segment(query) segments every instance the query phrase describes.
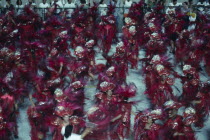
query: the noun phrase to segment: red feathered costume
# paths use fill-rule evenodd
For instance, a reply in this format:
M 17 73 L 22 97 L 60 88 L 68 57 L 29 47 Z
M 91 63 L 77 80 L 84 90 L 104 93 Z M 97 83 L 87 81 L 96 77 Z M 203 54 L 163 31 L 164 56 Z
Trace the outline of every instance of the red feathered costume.
M 102 41 L 103 47 L 103 51 L 105 54 L 109 54 L 108 53 L 111 48 L 111 45 L 113 41 L 113 40 L 116 36 L 116 32 L 117 30 L 116 25 L 116 21 L 114 15 L 109 15 L 105 16 L 102 16 L 102 21 L 99 25 L 98 35 L 97 35 Z
M 158 113 L 156 112 L 160 112 L 159 109 L 158 110 L 149 112 L 150 111 L 141 112 L 137 114 L 135 118 L 134 131 L 134 139 L 137 140 L 156 140 L 160 139 L 160 133 L 161 125 L 158 124 L 154 122 L 156 120 L 161 118 L 162 113 Z

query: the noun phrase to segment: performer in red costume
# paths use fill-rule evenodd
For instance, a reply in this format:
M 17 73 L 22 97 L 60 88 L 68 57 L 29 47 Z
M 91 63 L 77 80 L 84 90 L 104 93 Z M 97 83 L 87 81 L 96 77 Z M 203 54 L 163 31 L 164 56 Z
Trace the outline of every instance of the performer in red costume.
M 179 17 L 180 15 L 176 12 L 177 13 L 168 14 L 166 15 L 166 19 L 165 24 L 164 22 L 166 29 L 165 27 L 166 34 L 169 38 L 170 44 L 171 45 L 170 48 L 171 46 L 170 51 L 171 53 L 175 53 L 176 49 L 175 42 L 177 39 L 179 35 L 183 29 L 184 25 L 184 22 L 181 17 Z
M 109 124 L 111 120 L 109 113 L 109 111 L 104 108 L 102 107 L 104 106 L 95 106 L 91 107 L 87 113 L 87 117 L 90 122 L 96 124 L 96 126 L 92 131 L 92 129 L 87 132 L 86 140 L 87 138 L 87 140 L 92 139 L 96 140 L 94 139 L 108 140 L 110 138 L 110 134 L 109 136 L 107 131 Z M 93 131 L 92 132 L 92 133 L 89 132 Z
M 60 48 L 54 47 L 50 52 L 50 53 L 46 59 L 45 62 L 46 60 L 46 70 L 45 72 L 50 74 L 50 79 L 48 80 L 52 82 L 50 82 L 49 83 L 49 87 L 53 87 L 53 85 L 56 86 L 54 87 L 58 87 L 63 83 L 63 79 L 67 74 L 68 72 L 66 67 L 64 67 L 67 63 L 68 65 L 68 61 L 71 56 L 69 57 L 64 56 L 69 54 L 67 53 L 69 52 L 63 52 L 58 49 Z M 52 84 L 54 83 L 53 82 L 54 81 L 56 83 L 57 80 L 57 84 Z
M 149 56 L 143 60 L 142 60 L 144 63 L 143 62 L 144 66 L 143 64 L 144 69 L 143 69 L 146 76 L 145 77 L 145 83 L 147 90 L 150 90 L 152 87 L 156 82 L 156 80 L 158 76 L 154 71 L 153 73 L 153 67 L 155 67 L 155 65 L 160 64 L 162 64 L 163 63 L 160 56 L 158 55 L 154 55 L 151 59 L 151 56 Z
M 131 64 L 131 68 L 134 69 L 134 68 L 136 69 L 138 68 L 138 64 L 136 63 L 138 63 L 139 47 L 139 43 L 137 41 L 137 36 L 136 38 L 137 34 L 136 36 L 137 29 L 136 31 L 136 26 L 130 26 L 129 28 L 129 32 L 131 35 L 130 39 L 129 37 L 128 40 L 128 47 L 129 45 L 128 50 L 129 50 L 128 55 L 129 60 Z
M 207 49 L 204 50 L 204 55 L 205 65 L 205 69 L 209 77 L 210 75 L 210 54 L 209 56 L 210 48 L 209 50 L 210 46 L 210 40 L 206 46 Z M 209 38 L 209 36 L 206 37 Z
M 116 85 L 114 83 L 103 81 L 105 82 L 100 83 L 100 90 L 101 92 L 96 93 L 96 100 L 98 104 L 103 106 L 105 108 L 109 110 L 109 109 L 113 107 L 114 108 L 117 106 L 112 106 L 113 103 L 118 101 L 118 97 L 120 96 L 114 95 L 113 96 L 113 91 Z
M 86 18 L 86 14 L 83 10 L 83 12 L 79 12 L 79 9 L 76 9 L 72 16 L 73 18 L 71 22 L 70 30 L 70 34 L 73 36 L 70 36 L 71 46 L 74 50 L 77 46 L 84 46 L 86 42 L 85 34 L 86 32 L 85 30 L 87 25 L 85 24 L 87 23 Z
M 95 76 L 91 74 L 93 74 L 97 72 L 95 66 L 95 52 L 94 47 L 96 44 L 95 40 L 91 39 L 85 43 L 86 50 L 87 52 L 87 58 L 89 63 L 90 61 L 89 68 L 89 72 L 88 72 L 91 76 L 93 78 L 90 80 L 95 80 L 93 79 L 94 77 Z
M 149 92 L 149 97 L 150 97 L 153 104 L 154 105 L 158 106 L 162 106 L 167 100 L 174 99 L 173 91 L 171 85 L 173 85 L 174 81 L 173 79 L 169 77 L 170 74 L 168 69 L 166 69 L 163 65 L 159 64 L 157 65 L 156 65 L 155 69 L 157 72 L 159 77 L 157 77 L 158 82 L 154 83 L 156 84 L 152 86 L 148 92 Z
M 167 100 L 174 99 L 173 91 L 171 86 L 174 84 L 174 80 L 172 77 L 175 73 L 172 68 L 171 64 L 165 60 L 167 60 L 167 58 L 165 56 L 161 57 L 158 55 L 154 55 L 151 60 L 150 63 L 145 69 L 147 73 L 146 74 L 146 81 L 147 91 L 145 92 L 149 97 L 150 98 L 153 105 L 159 107 L 163 105 Z
M 94 4 L 94 6 L 90 7 L 85 18 L 85 22 L 84 22 L 86 26 L 85 29 L 84 33 L 85 35 L 86 41 L 89 40 L 94 39 L 97 43 L 98 38 L 96 36 L 97 30 L 94 28 L 97 27 L 98 22 L 97 21 L 98 15 L 99 17 L 98 11 L 97 4 Z
M 117 79 L 116 75 L 117 77 L 116 70 L 116 66 L 112 66 L 110 67 L 103 72 L 100 72 L 98 76 L 98 80 L 99 80 L 97 87 L 99 90 L 100 86 L 100 83 L 105 82 L 103 81 L 116 83 Z
M 32 106 L 28 108 L 27 112 L 29 121 L 31 128 L 31 139 L 34 140 L 41 140 L 46 137 L 47 128 L 42 124 L 45 124 L 45 122 L 41 113 L 38 112 L 35 106 Z
M 189 53 L 190 49 L 190 34 L 192 33 L 186 30 L 183 30 L 179 36 L 175 43 L 177 44 L 175 44 L 176 46 L 176 51 L 175 55 L 176 63 L 181 63 L 182 68 L 184 64 L 185 63 L 189 56 L 185 55 Z
M 134 131 L 134 139 L 137 140 L 157 140 L 161 139 L 160 134 L 161 125 L 155 122 L 157 120 L 162 119 L 162 116 L 163 114 L 161 109 L 157 109 L 150 111 L 146 111 L 138 113 L 135 118 Z
M 85 126 L 85 122 L 82 117 L 79 117 L 75 115 L 70 117 L 70 122 L 73 126 L 73 133 L 80 134 L 84 131 Z
M 209 50 L 206 47 L 206 41 L 204 37 L 202 36 L 204 35 L 200 35 L 195 33 L 195 36 L 193 37 L 191 37 L 191 41 L 189 53 L 189 56 L 185 63 L 188 64 L 189 64 L 193 67 L 197 69 L 201 68 L 200 67 L 200 62 L 202 61 L 203 57 L 203 55 L 206 49 Z
M 128 39 L 132 38 L 132 36 L 136 34 L 136 28 L 134 31 L 134 28 L 137 23 L 136 23 L 135 19 L 132 18 L 134 17 L 128 17 L 130 16 L 126 17 L 124 21 L 125 21 L 125 25 L 122 27 L 124 37 Z M 132 27 L 133 25 L 134 27 Z M 131 27 L 133 28 L 130 28 Z
M 20 38 L 22 43 L 25 41 L 31 41 L 35 39 L 35 33 L 41 24 L 41 20 L 38 15 L 38 14 L 33 11 L 33 10 L 29 8 L 31 7 L 26 6 L 28 7 L 25 7 L 22 14 L 20 15 L 18 15 L 18 20 L 19 18 L 18 22 L 18 24 L 19 22 L 18 27 L 20 31 L 20 36 L 21 34 Z
M 182 101 L 183 101 L 187 104 L 189 104 L 193 99 L 196 95 L 199 89 L 199 74 L 196 70 L 195 68 L 190 65 L 185 65 L 184 64 L 183 69 L 184 76 L 182 77 L 181 78 L 183 85 Z
M 160 54 L 165 54 L 167 50 L 166 46 L 164 42 L 164 40 L 161 36 L 161 34 L 157 32 L 154 32 L 149 35 L 150 39 L 147 43 L 145 47 L 146 47 L 147 51 L 146 49 L 146 54 L 149 55 L 153 55 L 157 54 L 162 55 Z
M 73 73 L 72 77 L 72 81 L 80 80 L 84 81 L 82 80 L 85 80 L 85 82 L 88 75 L 91 79 L 94 79 L 94 75 L 93 75 L 91 70 L 90 69 L 90 64 L 94 62 L 91 59 L 90 63 L 87 58 L 88 58 L 87 55 L 88 57 L 87 53 L 83 47 L 79 46 L 77 46 L 75 50 L 75 52 L 76 58 L 71 63 L 68 67 L 70 68 Z
M 18 40 L 18 37 L 17 37 L 19 34 L 16 29 L 17 29 L 17 24 L 15 15 L 14 11 L 9 11 L 3 16 L 1 16 L 0 23 L 0 32 L 1 30 L 0 34 L 1 36 L 0 43 L 1 45 L 12 46 L 14 46 L 16 41 Z
M 40 91 L 42 92 L 38 92 L 31 96 L 30 94 L 29 98 L 32 104 L 28 109 L 27 112 L 29 120 L 31 127 L 31 136 L 33 140 L 40 140 L 46 138 L 46 134 L 48 131 L 49 124 L 50 116 L 52 116 L 54 109 L 55 103 L 53 100 L 52 95 L 51 97 L 49 91 Z M 32 96 L 36 99 L 36 103 L 33 102 L 32 97 Z
M 184 117 L 183 115 L 184 119 L 183 118 L 184 125 L 184 129 L 183 127 L 184 131 L 185 139 L 196 140 L 195 135 L 195 133 L 193 129 L 192 128 L 192 124 L 196 123 L 198 121 L 198 117 L 194 108 L 190 107 L 189 107 L 187 108 L 186 108 L 184 112 Z
M 50 48 L 51 50 L 55 48 L 58 49 L 58 54 L 56 55 L 61 57 L 62 55 L 64 58 L 68 58 L 71 57 L 71 52 L 69 50 L 69 43 L 68 45 L 69 37 L 67 29 L 66 31 L 65 28 L 61 27 L 60 31 L 57 32 L 57 36 L 56 37 L 53 41 L 52 47 L 51 45 Z
M 107 13 L 111 13 L 106 15 L 107 16 L 102 16 L 101 19 L 102 21 L 99 23 L 98 28 L 97 35 L 100 40 L 101 38 L 103 49 L 103 53 L 108 54 L 109 50 L 111 49 L 111 45 L 114 39 L 116 39 L 116 34 L 117 30 L 115 16 L 114 18 L 113 12 L 115 11 L 112 11 L 112 7 L 110 5 L 109 11 L 111 11 Z
M 114 54 L 110 57 L 105 56 L 106 60 L 107 58 L 107 63 L 110 65 L 118 66 L 116 68 L 117 78 L 117 82 L 119 82 L 119 84 L 125 83 L 126 81 L 126 76 L 128 72 L 128 58 L 127 51 L 128 47 L 127 49 L 127 44 L 124 43 L 126 42 L 122 42 L 122 41 L 118 43 L 116 47 L 116 53 Z
M 182 120 L 183 120 L 182 116 L 178 115 L 178 110 L 181 106 L 181 104 L 176 102 L 172 100 L 168 100 L 170 101 L 165 102 L 164 107 L 165 105 L 165 109 L 168 115 L 168 116 L 165 122 L 164 128 L 163 128 L 165 132 L 163 136 L 164 136 L 164 140 L 178 139 L 183 140 L 185 139 L 184 133 L 183 126 L 184 125 Z
M 110 139 L 119 139 L 118 133 L 119 129 L 118 127 L 121 121 L 122 120 L 118 120 L 122 117 L 121 104 L 120 105 L 121 100 L 118 94 L 114 94 L 116 93 L 112 91 L 115 87 L 116 86 L 112 83 L 108 82 L 105 81 L 100 84 L 100 92 L 96 93 L 95 98 L 96 96 L 96 106 L 92 109 L 94 109 L 94 112 L 90 111 L 88 113 L 88 117 L 89 121 L 96 124 L 96 128 L 93 130 L 93 134 L 88 135 L 87 138 L 91 139 L 103 139 L 101 140 Z M 97 114 L 101 112 L 104 112 L 101 114 Z M 99 116 L 98 117 L 98 118 L 95 117 Z
M 61 133 L 61 130 L 64 124 L 63 125 L 64 120 L 63 122 L 59 117 L 64 118 L 67 116 L 71 116 L 73 113 L 72 105 L 70 103 L 64 102 L 62 102 L 58 104 L 57 105 L 55 109 L 55 112 L 54 112 L 56 116 L 53 117 L 53 120 L 51 117 L 52 122 L 51 120 L 51 130 L 53 134 L 53 140 L 63 140 L 63 137 Z
M 122 28 L 124 37 L 123 40 L 126 40 L 129 47 L 128 48 L 128 54 L 129 62 L 131 63 L 131 67 L 133 70 L 133 68 L 137 69 L 138 68 L 137 61 L 138 63 L 139 48 L 139 44 L 141 43 L 138 43 L 137 32 L 138 30 L 136 29 L 138 25 L 138 23 L 137 23 L 135 18 L 130 15 L 129 16 L 125 18 L 125 24 Z
M 84 102 L 85 98 L 84 91 L 84 83 L 81 82 L 83 81 L 76 81 L 72 83 L 71 83 L 69 87 L 64 91 L 65 94 L 68 98 L 68 100 L 66 100 L 75 106 L 79 107 L 77 109 L 77 110 L 74 111 L 74 113 L 78 116 L 82 117 L 84 114 Z
M 18 138 L 18 133 L 17 118 L 17 113 L 18 115 L 17 109 L 17 105 L 15 100 L 13 96 L 6 93 L 0 97 L 0 109 L 1 119 L 0 117 L 1 123 L 1 130 L 0 134 L 2 137 L 2 139 L 5 138 L 5 140 L 9 140 L 12 136 L 13 134 L 15 138 Z
M 91 39 L 89 40 L 85 43 L 86 50 L 87 48 L 87 53 L 88 61 L 92 63 L 93 66 L 95 63 L 95 54 L 94 47 L 96 43 L 95 40 Z
M 120 140 L 122 140 L 130 137 L 131 125 L 130 127 L 131 120 L 131 116 L 132 112 L 134 114 L 132 111 L 132 105 L 134 104 L 133 102 L 129 102 L 128 99 L 135 96 L 136 94 L 137 89 L 135 85 L 132 83 L 128 85 L 124 85 L 118 86 L 118 87 L 115 92 L 115 93 L 121 97 L 120 104 L 120 113 L 115 119 L 115 120 L 119 118 L 119 124 L 117 129 L 117 133 L 119 137 Z
M 1 106 L 0 107 L 0 138 L 3 140 L 10 140 L 10 135 L 11 135 L 9 127 L 9 124 L 6 120 L 5 122 L 5 117 L 2 112 L 2 110 L 3 110 Z
M 194 107 L 196 111 L 196 113 L 198 117 L 198 119 L 196 123 L 195 121 L 195 126 L 201 128 L 204 126 L 204 122 L 208 119 L 209 109 L 210 98 L 210 94 L 209 89 L 210 89 L 210 85 L 209 81 L 206 82 L 201 84 L 199 91 L 196 95 L 191 102 Z
M 14 97 L 17 102 L 22 101 L 23 101 L 23 97 L 26 97 L 28 93 L 28 87 L 27 87 L 29 84 L 30 74 L 25 64 L 20 64 L 21 58 L 19 58 L 20 56 L 20 52 L 18 51 L 12 51 L 11 49 L 3 48 L 2 47 L 0 56 L 3 61 L 1 62 L 2 66 L 4 66 L 4 69 L 2 69 L 2 73 L 0 74 L 2 78 L 1 80 L 0 78 L 1 83 L 1 87 L 3 91 L 9 92 L 10 94 L 14 96 Z M 12 64 L 16 63 L 15 64 L 15 65 Z

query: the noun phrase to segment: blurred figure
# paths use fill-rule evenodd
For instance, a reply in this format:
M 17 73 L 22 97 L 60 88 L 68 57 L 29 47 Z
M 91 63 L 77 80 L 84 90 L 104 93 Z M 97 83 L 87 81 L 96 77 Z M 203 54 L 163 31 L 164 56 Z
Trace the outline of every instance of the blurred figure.
M 190 9 L 188 13 L 189 19 L 190 22 L 188 27 L 188 31 L 191 31 L 195 29 L 196 27 L 196 22 L 195 22 L 197 17 L 195 9 L 191 8 Z
M 175 8 L 174 8 L 172 3 L 169 3 L 169 5 L 167 9 L 166 8 L 166 13 L 167 15 L 174 14 L 175 14 Z
M 206 4 L 209 5 L 209 2 L 210 0 L 206 1 Z
M 46 12 L 47 14 L 47 9 L 45 8 L 50 8 L 49 2 L 48 4 L 46 1 L 47 0 L 42 0 L 42 3 L 39 4 L 39 8 L 43 8 L 44 9 L 39 9 L 41 15 L 45 17 Z
M 9 9 L 7 10 L 14 10 L 14 5 L 11 4 L 11 0 L 6 0 L 6 4 L 2 7 Z
M 75 8 L 75 2 L 72 0 L 67 0 L 67 1 L 64 6 L 64 8 L 71 8 L 71 7 Z
M 59 8 L 63 8 L 63 2 L 60 0 L 54 0 L 51 4 L 51 6 L 56 5 L 58 9 Z
M 55 8 L 56 9 L 55 14 L 55 15 L 59 15 L 60 14 L 63 7 L 63 4 L 61 0 L 55 0 L 51 3 L 51 7 L 54 9 Z
M 149 10 L 153 9 L 155 6 L 156 5 L 155 0 L 148 0 L 148 4 Z
M 210 8 L 207 7 L 205 11 L 207 16 L 208 16 L 209 19 L 210 15 Z M 210 4 L 209 5 L 210 1 L 210 0 L 208 0 L 206 3 L 208 7 Z
M 100 2 L 100 0 L 93 0 L 93 3 L 99 4 Z
M 35 10 L 35 9 L 37 6 L 35 2 L 35 0 L 28 0 L 28 1 L 25 5 L 30 7 L 31 10 Z
M 106 5 L 105 0 L 101 0 L 99 6 L 100 15 L 103 16 L 107 14 L 107 3 Z
M 183 13 L 183 17 L 182 18 L 184 22 L 183 24 L 184 28 L 183 26 L 184 29 L 188 29 L 190 21 L 190 19 L 188 13 L 190 12 L 190 8 L 188 6 L 188 2 L 183 2 L 182 4 L 181 11 L 182 15 Z
M 80 0 L 80 3 L 83 4 L 81 5 L 86 4 L 86 0 Z
M 23 10 L 24 6 L 22 2 L 22 0 L 17 0 L 15 8 L 17 9 L 17 14 L 20 14 Z
M 210 138 L 210 129 L 205 130 L 208 132 L 206 132 L 207 134 L 207 138 Z
M 198 7 L 198 11 L 199 11 L 203 14 L 205 14 L 205 6 L 208 6 L 210 4 L 208 3 L 204 0 L 199 0 L 199 3 L 198 1 L 197 6 L 199 6 L 201 7 Z
M 42 0 L 42 3 L 39 4 L 39 8 L 49 8 L 51 6 L 45 1 L 47 0 Z
M 80 0 L 74 0 L 75 5 L 77 5 L 77 6 L 81 5 Z
M 129 13 L 129 9 L 131 6 L 133 2 L 132 0 L 126 0 L 124 1 L 124 5 L 125 11 L 124 9 L 124 14 L 128 14 Z
M 124 5 L 124 0 L 115 0 L 115 6 L 118 7 L 123 7 Z
M 35 0 L 28 0 L 28 3 L 25 4 L 28 5 L 32 7 L 36 7 L 36 5 Z
M 116 5 L 118 1 L 119 0 L 105 0 L 105 3 L 108 5 L 112 4 L 110 5 L 115 5 L 116 7 Z M 122 0 L 120 0 L 120 1 L 121 1 Z
M 165 6 L 166 2 L 166 0 L 157 0 L 156 4 L 157 2 L 157 5 L 160 5 Z
M 23 8 L 24 6 L 22 2 L 22 0 L 17 0 L 16 5 L 15 7 L 18 8 Z
M 188 0 L 189 7 L 192 7 L 190 6 L 195 5 L 193 2 L 193 0 Z
M 184 2 L 182 3 L 183 7 L 181 9 L 182 14 L 185 14 L 189 12 L 188 2 Z
M 86 0 L 80 0 L 80 6 L 83 6 L 84 9 L 87 9 L 88 7 L 88 2 L 87 4 Z
M 182 3 L 177 2 L 177 0 L 172 0 L 173 7 L 174 6 L 182 6 Z
M 170 2 L 169 5 L 169 6 L 166 11 L 166 14 L 175 13 L 175 10 L 180 6 L 182 6 L 182 3 L 178 3 L 177 0 L 172 0 L 171 4 Z
M 75 3 L 71 0 L 67 0 L 67 2 L 64 6 L 64 8 L 68 8 L 67 11 L 68 13 L 66 15 L 67 18 L 71 18 L 71 16 L 74 10 L 75 7 L 76 9 L 76 7 Z

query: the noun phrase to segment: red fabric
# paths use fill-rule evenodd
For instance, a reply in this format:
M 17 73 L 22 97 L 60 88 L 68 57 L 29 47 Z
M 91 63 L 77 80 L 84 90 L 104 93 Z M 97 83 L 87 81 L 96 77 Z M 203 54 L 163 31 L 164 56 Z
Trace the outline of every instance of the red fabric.
M 121 55 L 115 54 L 113 60 L 112 60 L 114 65 L 117 65 L 116 71 L 117 75 L 117 79 L 122 82 L 125 81 L 127 73 L 128 73 L 128 64 L 127 60 L 128 62 L 127 55 L 125 54 Z
M 29 107 L 31 108 L 28 108 L 27 112 L 29 120 L 29 122 L 31 126 L 31 139 L 34 140 L 41 140 L 40 136 L 38 135 L 42 135 L 44 138 L 46 135 L 46 129 L 45 125 L 44 120 L 41 115 L 41 113 L 40 115 L 34 107 Z
M 53 136 L 52 140 L 63 140 L 63 135 L 62 137 L 61 130 L 62 129 L 59 125 L 57 128 L 56 126 L 54 133 L 53 131 Z
M 188 43 L 188 39 L 184 38 L 180 39 L 179 38 L 176 42 L 176 50 L 175 54 L 176 62 L 178 63 L 184 61 L 185 62 L 188 57 L 187 55 L 186 57 L 186 53 L 189 53 L 190 49 L 190 44 Z
M 122 117 L 120 118 L 120 122 L 118 126 L 117 131 L 118 135 L 119 135 L 123 138 L 128 138 L 130 136 L 130 132 L 131 130 L 130 126 L 131 112 L 132 104 L 128 103 L 124 103 L 121 108 L 122 110 Z
M 130 84 L 125 86 L 121 86 L 119 85 L 117 89 L 116 88 L 115 93 L 119 95 L 119 96 L 128 97 L 129 98 L 130 97 L 134 97 L 136 94 L 137 89 L 134 83 L 132 83 Z
M 152 105 L 161 106 L 166 102 L 166 101 L 171 100 L 175 98 L 173 95 L 171 86 L 166 83 L 163 84 L 159 82 L 160 83 L 156 83 L 152 85 L 152 87 L 145 92 L 149 97 L 150 98 L 152 103 L 154 104 Z
M 87 57 L 89 62 L 92 61 L 95 63 L 95 51 L 92 49 L 88 49 L 87 53 Z
M 171 140 L 171 139 L 175 140 L 177 139 L 182 140 L 186 139 L 185 136 L 177 136 L 173 135 L 177 132 L 179 133 L 183 133 L 183 124 L 182 119 L 183 119 L 182 117 L 177 115 L 175 118 L 170 118 L 166 121 L 164 126 L 165 134 L 162 136 L 164 136 L 164 140 Z
M 196 95 L 198 91 L 199 86 L 198 82 L 199 84 L 199 76 L 197 72 L 193 75 L 193 79 L 189 80 L 191 79 L 185 78 L 187 77 L 182 78 L 183 87 L 183 91 L 182 96 L 184 101 L 185 100 L 186 102 L 190 102 Z
M 148 121 L 148 115 L 146 110 L 145 112 L 141 112 L 137 114 L 135 118 L 134 129 L 134 135 L 135 133 L 134 138 L 136 140 L 155 140 L 159 139 L 161 132 L 160 134 L 161 125 L 153 123 L 151 124 L 150 129 L 145 129 L 145 127 Z
M 5 128 L 1 128 L 3 129 L 0 129 L 0 136 L 1 140 L 10 140 L 9 133 L 8 135 L 8 130 Z M 2 124 L 0 124 L 1 126 L 2 127 Z
M 185 138 L 188 140 L 196 140 L 195 136 L 195 132 L 194 131 L 191 127 L 192 126 L 185 126 L 184 129 Z
M 75 120 L 71 118 L 74 118 L 74 116 L 70 118 L 70 122 L 71 122 L 74 128 L 73 129 L 73 133 L 80 134 L 83 130 L 84 132 L 85 124 L 86 123 L 82 118 L 75 116 L 76 120 L 76 124 L 75 125 Z
M 126 38 L 128 38 L 132 35 L 129 33 L 129 27 L 123 26 L 122 30 L 123 34 Z
M 166 53 L 167 50 L 165 44 L 164 46 L 164 42 L 161 40 L 150 40 L 146 45 L 147 51 L 147 55 L 162 54 Z
M 97 124 L 96 133 L 94 134 L 97 134 L 97 131 L 100 131 L 98 132 L 106 130 L 108 126 L 111 119 L 110 118 L 109 112 L 106 110 L 102 108 L 100 108 L 100 109 L 94 112 L 92 113 L 94 114 L 89 114 L 88 117 L 89 121 L 93 123 Z

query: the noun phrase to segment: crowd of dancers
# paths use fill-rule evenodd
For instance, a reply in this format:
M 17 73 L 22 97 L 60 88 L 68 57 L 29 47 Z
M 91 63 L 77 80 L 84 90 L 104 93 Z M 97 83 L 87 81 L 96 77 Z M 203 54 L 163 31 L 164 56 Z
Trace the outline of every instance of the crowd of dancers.
M 62 15 L 57 16 L 56 6 L 47 11 L 47 20 L 43 21 L 33 10 L 26 6 L 21 14 L 17 15 L 13 11 L 9 11 L 0 18 L 0 113 L 0 140 L 8 140 L 18 137 L 17 122 L 19 107 L 28 97 L 32 105 L 28 108 L 27 113 L 31 128 L 31 140 L 45 140 L 47 133 L 51 134 L 53 140 L 75 140 L 79 139 L 92 140 L 122 140 L 126 139 L 143 140 L 195 140 L 195 130 L 203 128 L 204 122 L 208 119 L 210 98 L 210 81 L 202 82 L 199 75 L 203 72 L 210 76 L 210 27 L 209 18 L 204 14 L 191 12 L 181 14 L 179 9 L 166 15 L 162 11 L 163 5 L 158 5 L 150 12 L 143 11 L 144 2 L 139 2 L 132 5 L 124 19 L 123 34 L 119 39 L 117 35 L 116 17 L 114 16 L 115 6 L 109 5 L 106 15 L 100 16 L 96 5 L 88 9 L 82 7 L 76 8 L 69 19 Z M 140 70 L 138 74 L 143 76 L 146 89 L 145 91 L 139 91 L 134 83 L 127 83 L 128 69 Z M 138 99 L 134 102 L 129 99 L 136 96 L 137 91 L 146 94 L 152 106 L 146 110 L 133 111 L 132 106 L 139 103 L 142 99 Z M 93 81 L 97 81 L 96 93 L 91 93 L 96 97 L 92 100 L 85 98 L 85 86 Z M 182 88 L 179 95 L 175 95 L 172 88 L 176 79 L 181 80 Z M 84 110 L 85 100 L 89 100 L 94 104 L 88 111 Z M 98 63 L 95 56 L 101 52 L 105 63 Z M 108 54 L 113 44 L 117 44 L 113 55 Z M 139 55 L 139 51 L 145 51 L 145 57 Z M 135 116 L 133 128 L 131 121 L 131 116 Z M 179 108 L 185 109 L 182 114 L 178 113 Z M 181 69 L 181 73 L 176 71 L 174 67 Z M 173 56 L 171 61 L 167 56 Z

